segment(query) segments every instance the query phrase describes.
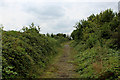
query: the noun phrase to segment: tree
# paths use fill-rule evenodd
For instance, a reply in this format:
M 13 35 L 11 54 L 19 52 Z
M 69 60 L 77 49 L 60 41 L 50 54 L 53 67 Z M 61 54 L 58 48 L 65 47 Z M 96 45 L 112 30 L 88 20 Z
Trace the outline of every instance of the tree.
M 93 18 L 96 16 L 93 14 L 87 18 L 89 22 L 90 21 L 93 21 Z

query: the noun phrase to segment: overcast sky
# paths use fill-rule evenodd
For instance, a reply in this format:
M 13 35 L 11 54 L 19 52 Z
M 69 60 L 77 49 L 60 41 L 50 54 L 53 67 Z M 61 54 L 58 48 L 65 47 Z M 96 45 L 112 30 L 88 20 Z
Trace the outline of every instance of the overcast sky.
M 18 30 L 22 29 L 23 26 L 26 26 L 30 25 L 33 21 L 35 24 L 35 25 L 39 25 L 41 28 L 41 33 L 65 33 L 70 34 L 73 30 L 74 28 L 72 27 L 76 24 L 75 23 L 82 19 L 86 19 L 88 17 L 92 14 L 95 14 L 100 13 L 100 12 L 110 8 L 114 11 L 117 12 L 118 10 L 118 2 L 119 0 L 83 0 L 0 0 L 0 24 L 3 24 L 4 26 L 4 30 Z

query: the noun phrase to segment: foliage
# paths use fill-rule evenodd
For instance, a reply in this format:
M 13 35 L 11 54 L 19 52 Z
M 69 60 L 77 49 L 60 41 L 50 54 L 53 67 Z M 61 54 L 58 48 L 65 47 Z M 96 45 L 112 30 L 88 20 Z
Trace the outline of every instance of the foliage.
M 81 74 L 80 78 L 90 78 L 105 79 L 109 79 L 113 80 L 114 79 L 118 79 L 120 75 L 120 66 L 118 62 L 119 62 L 120 46 L 120 38 L 119 34 L 120 28 L 119 29 L 120 24 L 119 15 L 120 13 L 114 13 L 111 9 L 107 9 L 99 14 L 94 15 L 94 14 L 87 18 L 87 20 L 82 20 L 79 22 L 73 27 L 77 28 L 72 32 L 71 36 L 74 41 L 72 44 L 76 49 L 79 53 L 80 54 L 76 55 L 76 62 L 78 66 L 78 68 L 76 71 Z
M 18 31 L 3 31 L 3 39 L 2 46 L 3 44 L 2 51 L 3 58 L 2 61 L 3 61 L 2 70 L 3 79 L 8 78 L 39 78 L 41 74 L 44 70 L 52 57 L 53 57 L 57 54 L 57 50 L 55 49 L 58 45 L 58 41 L 50 37 L 44 36 L 44 35 L 39 33 L 40 30 L 39 25 L 37 28 L 33 23 L 28 27 L 24 27 L 22 32 Z
M 47 32 L 47 36 L 50 37 L 51 37 L 57 40 L 59 44 L 60 44 L 67 41 L 71 40 L 70 36 L 62 33 L 55 34 L 51 33 L 53 34 L 48 34 Z

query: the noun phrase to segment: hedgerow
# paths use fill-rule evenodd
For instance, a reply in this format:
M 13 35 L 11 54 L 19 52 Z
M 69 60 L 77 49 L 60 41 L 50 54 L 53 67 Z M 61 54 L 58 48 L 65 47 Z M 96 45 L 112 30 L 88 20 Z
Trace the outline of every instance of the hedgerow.
M 54 39 L 50 37 L 48 37 L 44 35 L 39 33 L 40 29 L 38 26 L 38 28 L 32 24 L 28 27 L 30 28 L 26 27 L 25 26 L 22 30 L 24 31 L 4 31 L 3 29 L 2 39 L 3 43 L 2 41 L 2 77 L 3 79 L 12 78 L 39 78 L 42 73 L 52 58 L 57 54 L 57 49 L 55 49 L 59 46 L 57 40 Z
M 107 9 L 99 14 L 94 15 L 93 13 L 91 16 L 89 16 L 87 20 L 82 20 L 79 22 L 73 27 L 77 28 L 72 32 L 71 36 L 73 39 L 74 40 L 72 44 L 78 52 L 78 55 L 76 55 L 76 62 L 78 66 L 77 70 L 76 70 L 81 76 L 79 77 L 84 78 L 94 78 L 102 80 L 109 79 L 111 80 L 118 79 L 120 78 L 120 63 L 119 65 L 120 59 L 120 37 L 119 33 L 120 29 L 120 13 L 114 13 L 111 9 Z

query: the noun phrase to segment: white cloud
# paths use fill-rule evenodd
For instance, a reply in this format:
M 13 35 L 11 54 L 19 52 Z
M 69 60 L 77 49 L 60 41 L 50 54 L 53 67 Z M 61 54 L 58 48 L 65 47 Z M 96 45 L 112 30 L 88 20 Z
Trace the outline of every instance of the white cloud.
M 95 14 L 100 12 L 109 8 L 111 8 L 115 11 L 117 11 L 117 4 L 118 0 L 98 0 L 97 1 L 93 0 L 90 1 L 94 3 L 87 3 L 89 2 L 88 0 L 49 0 L 51 1 L 45 0 L 1 0 L 0 7 L 0 23 L 4 25 L 6 27 L 3 29 L 8 30 L 19 30 L 23 27 L 22 26 L 31 24 L 33 21 L 36 25 L 40 25 L 41 27 L 41 32 L 43 33 L 47 33 L 47 32 L 51 33 L 55 33 L 60 32 L 68 33 L 72 32 L 73 28 L 73 27 L 77 21 L 78 21 L 81 19 L 85 19 L 93 13 Z M 97 2 L 102 2 L 100 1 L 104 2 L 104 1 L 108 3 L 99 3 Z M 110 1 L 115 2 L 113 3 L 109 3 Z
M 4 25 L 6 27 L 3 29 L 8 30 L 19 30 L 22 28 L 18 26 L 26 25 L 26 23 L 28 23 L 30 18 L 31 19 L 34 17 L 28 13 L 23 12 L 20 7 L 9 7 L 5 6 L 7 7 L 0 7 L 0 23 Z

